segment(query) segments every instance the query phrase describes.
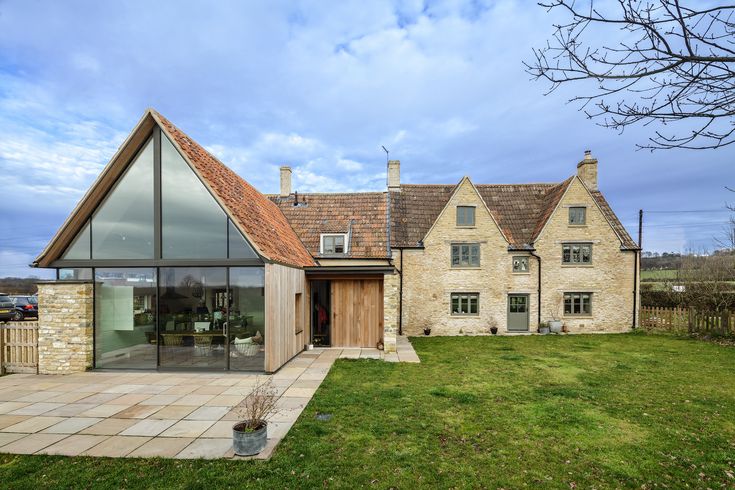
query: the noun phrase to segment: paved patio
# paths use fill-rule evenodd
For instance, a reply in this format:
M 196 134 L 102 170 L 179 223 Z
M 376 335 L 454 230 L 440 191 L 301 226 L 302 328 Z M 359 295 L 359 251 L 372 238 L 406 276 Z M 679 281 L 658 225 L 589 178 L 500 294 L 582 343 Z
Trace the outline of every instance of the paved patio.
M 126 372 L 88 372 L 63 376 L 44 376 L 25 374 L 14 374 L 0 378 L 0 452 L 20 454 L 44 454 L 122 457 L 213 458 L 233 457 L 231 429 L 237 418 L 232 410 L 250 391 L 258 379 L 268 375 L 234 373 Z M 303 352 L 271 376 L 280 396 L 277 405 L 282 410 L 269 421 L 267 447 L 257 458 L 267 459 L 295 422 L 314 394 L 337 358 L 383 358 L 387 361 L 420 362 L 406 337 L 401 337 L 398 353 L 386 354 L 375 349 L 317 349 Z

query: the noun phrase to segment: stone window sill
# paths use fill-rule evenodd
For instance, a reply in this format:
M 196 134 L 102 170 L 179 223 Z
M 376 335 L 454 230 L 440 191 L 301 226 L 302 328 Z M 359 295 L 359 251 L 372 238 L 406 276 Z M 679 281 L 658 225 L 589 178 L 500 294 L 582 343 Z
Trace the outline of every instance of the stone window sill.
M 531 274 L 530 271 L 515 271 L 511 273 L 514 275 L 521 275 L 521 276 L 525 275 L 529 275 Z

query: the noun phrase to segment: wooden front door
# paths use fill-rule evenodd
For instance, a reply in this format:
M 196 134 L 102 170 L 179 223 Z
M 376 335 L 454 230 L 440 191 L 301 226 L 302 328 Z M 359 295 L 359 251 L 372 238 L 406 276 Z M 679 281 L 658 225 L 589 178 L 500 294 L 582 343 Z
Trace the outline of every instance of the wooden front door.
M 348 280 L 331 280 L 331 346 L 336 347 L 376 347 L 378 342 L 383 336 L 383 281 L 378 279 L 352 279 Z
M 508 331 L 516 331 L 521 332 L 529 330 L 529 295 L 525 294 L 509 294 L 508 299 L 507 328 Z

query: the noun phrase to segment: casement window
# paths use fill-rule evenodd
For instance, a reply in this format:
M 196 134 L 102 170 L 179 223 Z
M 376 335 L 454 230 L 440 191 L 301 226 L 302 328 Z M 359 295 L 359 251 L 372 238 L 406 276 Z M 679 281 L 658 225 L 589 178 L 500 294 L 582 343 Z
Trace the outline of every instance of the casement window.
M 564 315 L 573 316 L 590 316 L 592 309 L 591 302 L 592 304 L 592 293 L 564 293 Z
M 475 206 L 457 206 L 457 216 L 456 222 L 457 226 L 475 226 Z
M 569 207 L 569 225 L 586 225 L 586 207 L 581 206 Z
M 325 234 L 321 236 L 321 254 L 342 254 L 346 253 L 346 234 Z
M 512 259 L 512 271 L 516 273 L 529 272 L 529 264 L 527 256 L 513 256 Z
M 474 316 L 479 315 L 479 293 L 451 293 L 451 314 L 454 316 Z
M 452 267 L 480 267 L 480 244 L 452 244 L 451 247 L 452 262 Z
M 562 245 L 562 264 L 592 264 L 592 244 L 588 243 L 567 243 Z

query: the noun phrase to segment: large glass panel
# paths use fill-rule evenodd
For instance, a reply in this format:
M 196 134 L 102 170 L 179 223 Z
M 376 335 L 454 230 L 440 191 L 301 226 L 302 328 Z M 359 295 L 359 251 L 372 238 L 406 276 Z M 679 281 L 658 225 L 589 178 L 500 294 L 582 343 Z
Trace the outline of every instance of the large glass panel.
M 156 337 L 155 333 L 156 317 L 156 274 L 154 268 L 131 268 L 99 269 L 95 269 L 95 350 L 96 368 L 151 369 L 156 368 Z
M 196 175 L 184 160 L 166 136 L 162 134 L 161 143 L 161 183 L 162 253 L 166 259 L 214 258 L 227 258 L 227 220 L 226 215 Z
M 90 260 L 90 225 L 88 221 L 87 223 L 79 233 L 61 258 L 65 260 Z
M 190 267 L 160 268 L 159 301 L 160 367 L 224 369 L 227 365 L 225 328 L 226 329 L 227 288 L 225 268 Z
M 228 220 L 229 232 L 229 258 L 244 259 L 256 258 L 258 257 L 250 245 L 239 231 L 230 220 Z
M 146 145 L 123 175 L 95 213 L 92 220 L 92 259 L 148 259 L 154 256 L 154 203 L 153 164 L 154 144 L 150 139 Z
M 235 370 L 260 371 L 264 369 L 265 355 L 264 338 L 265 334 L 264 267 L 230 268 L 230 290 L 228 330 L 230 347 L 230 369 Z

